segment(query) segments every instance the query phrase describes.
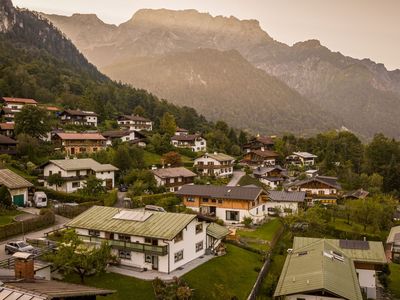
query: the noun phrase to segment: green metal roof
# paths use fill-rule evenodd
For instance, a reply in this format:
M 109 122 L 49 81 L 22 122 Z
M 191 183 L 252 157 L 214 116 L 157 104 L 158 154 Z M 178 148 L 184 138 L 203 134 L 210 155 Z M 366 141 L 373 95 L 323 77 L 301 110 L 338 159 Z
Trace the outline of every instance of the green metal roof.
M 368 241 L 369 249 L 350 249 L 340 248 L 340 239 L 324 239 L 342 252 L 347 256 L 354 261 L 359 262 L 371 263 L 380 264 L 386 264 L 387 260 L 382 242 L 372 241 Z M 320 238 L 294 237 L 293 248 L 294 249 L 300 248 L 316 242 L 317 241 L 321 240 Z
M 228 235 L 230 231 L 225 227 L 217 224 L 215 223 L 210 223 L 207 228 L 207 235 L 209 235 L 217 239 L 221 239 Z
M 292 253 L 287 256 L 281 275 L 274 294 L 275 297 L 302 293 L 322 291 L 350 300 L 363 300 L 353 261 L 347 257 L 338 249 L 327 240 L 321 239 L 317 240 L 302 247 L 294 247 Z M 336 253 L 342 254 L 342 261 L 338 259 L 333 258 L 332 251 Z
M 123 209 L 111 207 L 93 206 L 93 207 L 84 212 L 66 224 L 67 227 L 87 229 L 118 233 L 137 236 L 148 237 L 160 239 L 171 240 L 191 222 L 197 216 L 192 214 L 185 214 L 134 210 L 130 209 Z M 140 221 L 136 221 L 132 219 L 124 219 L 116 218 L 114 217 L 121 212 L 125 212 L 129 215 L 130 213 L 135 216 L 135 220 L 141 212 L 144 218 Z

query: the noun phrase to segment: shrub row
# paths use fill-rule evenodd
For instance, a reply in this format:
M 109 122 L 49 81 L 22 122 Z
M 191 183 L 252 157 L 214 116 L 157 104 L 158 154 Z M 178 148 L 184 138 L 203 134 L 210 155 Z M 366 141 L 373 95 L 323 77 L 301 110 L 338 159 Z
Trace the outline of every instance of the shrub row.
M 57 191 L 50 189 L 48 189 L 41 187 L 37 189 L 45 192 L 49 199 L 58 200 L 56 201 L 65 202 L 75 202 L 77 203 L 94 202 L 100 201 L 104 200 L 100 197 L 89 196 L 83 195 L 76 193 L 68 193 Z
M 104 206 L 106 206 L 111 207 L 115 205 L 118 199 L 118 191 L 116 190 L 112 190 L 105 196 L 104 201 Z
M 145 204 L 146 205 L 155 205 L 156 202 L 162 199 L 170 197 L 175 197 L 175 194 L 171 192 L 170 193 L 166 193 L 156 194 L 147 195 L 137 196 L 133 197 L 132 201 L 135 202 L 141 202 Z
M 103 201 L 99 201 L 85 202 L 75 206 L 70 206 L 66 205 L 60 206 L 56 208 L 53 208 L 54 213 L 62 216 L 68 218 L 74 218 L 88 209 L 93 206 L 96 205 L 102 206 L 103 205 Z
M 19 222 L 16 222 L 0 226 L 0 240 L 3 240 L 13 236 L 22 234 L 26 233 L 53 225 L 55 222 L 55 214 L 51 211 L 47 210 L 45 213 L 38 216 L 34 218 Z

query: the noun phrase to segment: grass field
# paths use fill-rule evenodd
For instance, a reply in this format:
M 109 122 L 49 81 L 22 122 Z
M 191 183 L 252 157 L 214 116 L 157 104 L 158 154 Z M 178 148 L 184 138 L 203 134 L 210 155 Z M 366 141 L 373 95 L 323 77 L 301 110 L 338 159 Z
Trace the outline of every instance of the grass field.
M 158 155 L 158 154 L 146 151 L 144 151 L 144 156 L 143 158 L 147 167 L 149 167 L 153 165 L 160 165 L 161 163 L 161 155 Z M 193 164 L 193 160 L 190 158 L 186 156 L 181 155 L 182 163 L 186 166 L 192 166 Z
M 227 246 L 227 255 L 213 259 L 207 262 L 183 276 L 188 283 L 190 287 L 194 289 L 194 299 L 230 299 L 235 296 L 239 299 L 246 299 L 257 277 L 259 269 L 262 265 L 260 259 L 260 255 L 229 244 Z
M 395 298 L 393 299 L 400 299 L 400 264 L 396 264 L 392 263 L 391 265 L 390 263 L 390 269 L 391 273 L 389 279 L 390 277 L 389 285 L 389 289 Z
M 17 215 L 21 214 L 21 212 L 16 210 L 11 210 L 13 211 L 6 211 L 0 212 L 0 226 L 8 224 L 13 222 L 13 218 Z
M 261 187 L 263 186 L 259 180 L 248 175 L 245 175 L 239 180 L 238 185 L 242 186 L 249 185 L 255 185 Z
M 99 275 L 85 278 L 85 285 L 106 289 L 114 290 L 118 292 L 113 294 L 106 297 L 99 297 L 102 299 L 147 299 L 151 300 L 156 298 L 153 291 L 152 282 L 140 280 L 135 278 L 122 275 L 114 273 L 104 273 Z M 74 283 L 80 283 L 79 277 L 75 275 L 71 275 L 65 280 Z
M 238 230 L 237 233 L 240 237 L 251 239 L 246 243 L 251 247 L 260 250 L 265 251 L 269 250 L 269 244 L 268 242 L 272 241 L 274 237 L 278 231 L 282 226 L 278 219 L 274 219 L 266 223 L 265 223 L 255 230 L 247 230 L 249 229 Z M 262 240 L 266 242 L 264 243 L 256 240 Z M 250 240 L 254 238 L 254 242 Z

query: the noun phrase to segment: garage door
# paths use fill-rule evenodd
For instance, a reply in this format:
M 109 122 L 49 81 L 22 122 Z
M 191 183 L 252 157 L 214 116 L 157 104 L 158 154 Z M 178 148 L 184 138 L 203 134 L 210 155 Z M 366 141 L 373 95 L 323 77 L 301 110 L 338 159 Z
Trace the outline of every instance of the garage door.
M 13 198 L 13 204 L 17 206 L 24 206 L 24 195 L 22 194 L 20 195 L 14 195 Z

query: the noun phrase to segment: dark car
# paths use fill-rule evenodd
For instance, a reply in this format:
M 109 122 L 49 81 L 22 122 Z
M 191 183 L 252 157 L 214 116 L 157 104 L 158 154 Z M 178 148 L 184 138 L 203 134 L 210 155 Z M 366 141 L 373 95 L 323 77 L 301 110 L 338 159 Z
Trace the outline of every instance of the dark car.
M 124 184 L 120 184 L 118 188 L 119 191 L 122 192 L 127 192 L 128 190 L 128 185 Z
M 8 242 L 5 246 L 5 250 L 6 254 L 12 254 L 18 252 L 26 252 L 33 253 L 35 252 L 35 248 L 32 246 L 23 241 L 11 241 L 13 242 Z

